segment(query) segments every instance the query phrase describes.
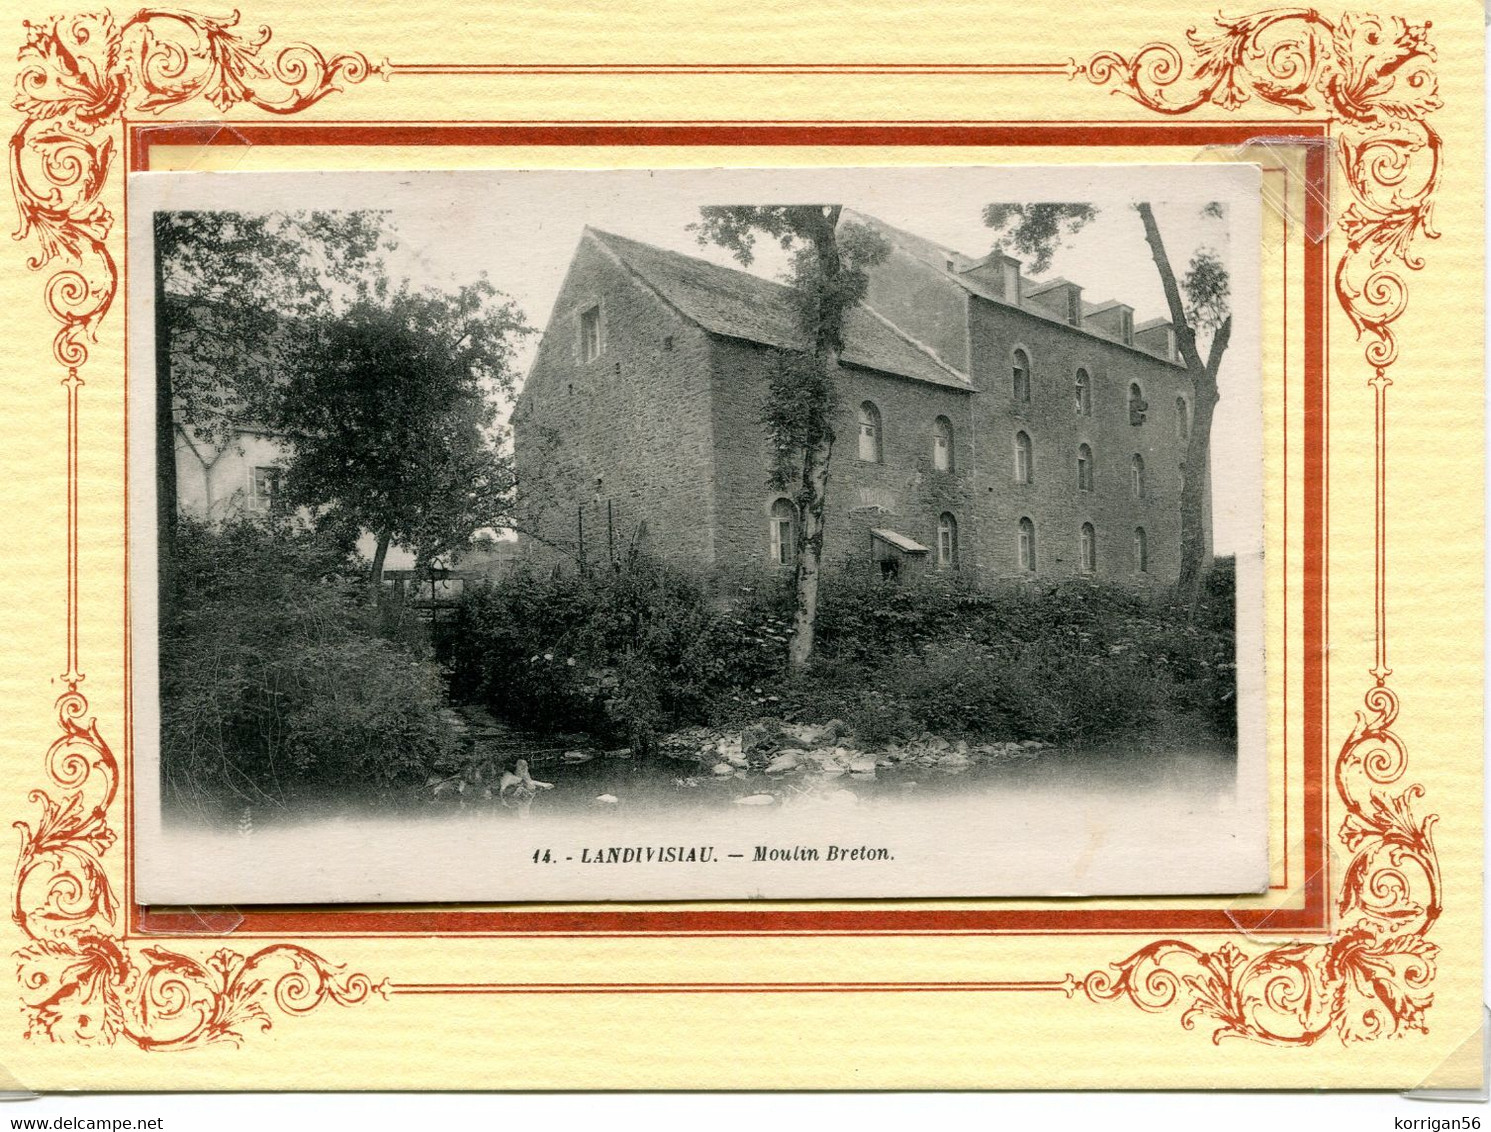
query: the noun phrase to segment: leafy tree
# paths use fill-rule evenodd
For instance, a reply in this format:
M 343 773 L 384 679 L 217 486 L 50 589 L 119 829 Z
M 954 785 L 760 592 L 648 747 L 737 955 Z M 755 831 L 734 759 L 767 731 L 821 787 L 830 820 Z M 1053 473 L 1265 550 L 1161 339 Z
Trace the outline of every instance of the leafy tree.
M 304 321 L 294 333 L 284 361 L 294 379 L 280 384 L 272 400 L 272 419 L 291 445 L 276 505 L 283 509 L 309 508 L 320 523 L 351 525 L 374 532 L 378 541 L 370 581 L 377 593 L 389 545 L 397 543 L 415 551 L 422 565 L 468 544 L 478 531 L 505 524 L 511 509 L 513 474 L 510 457 L 501 449 L 495 398 L 513 391 L 513 343 L 529 330 L 519 310 L 484 279 L 448 293 L 403 287 L 392 293 L 362 295 L 343 311 Z
M 792 491 L 797 514 L 793 620 L 788 655 L 791 668 L 801 671 L 812 657 L 824 536 L 824 509 L 835 435 L 832 421 L 838 406 L 836 387 L 846 312 L 866 294 L 868 269 L 886 258 L 890 248 L 879 235 L 863 225 L 839 226 L 841 205 L 792 205 L 784 206 L 702 206 L 700 222 L 692 226 L 702 245 L 712 242 L 730 251 L 744 267 L 753 263 L 757 238 L 765 237 L 792 254 L 790 278 L 803 349 L 778 355 L 763 408 L 763 420 L 777 458 L 771 481 L 779 490 Z
M 1179 351 L 1194 389 L 1191 425 L 1183 469 L 1180 507 L 1181 529 L 1181 566 L 1176 589 L 1177 598 L 1194 614 L 1200 602 L 1205 558 L 1205 488 L 1209 464 L 1210 436 L 1218 394 L 1217 375 L 1231 336 L 1230 281 L 1227 269 L 1214 250 L 1202 247 L 1195 252 L 1183 277 L 1177 279 L 1150 203 L 1135 204 L 1167 301 Z M 990 204 L 984 210 L 985 223 L 1000 233 L 997 246 L 1009 245 L 1033 258 L 1030 267 L 1037 273 L 1048 269 L 1056 249 L 1063 240 L 1073 236 L 1098 215 L 1091 204 L 1045 204 Z M 1204 216 L 1221 219 L 1224 210 L 1214 201 L 1201 209 Z M 1201 336 L 1210 336 L 1206 356 L 1202 357 Z
M 179 211 L 155 213 L 156 419 L 157 495 L 163 596 L 169 589 L 171 554 L 177 522 L 175 424 L 184 424 L 212 443 L 228 444 L 234 423 L 263 416 L 271 388 L 283 374 L 275 362 L 276 344 L 288 321 L 328 313 L 339 297 L 366 287 L 382 250 L 392 243 L 383 213 L 369 211 L 270 213 Z
M 1098 216 L 1096 208 L 1091 203 L 1039 202 L 1035 203 L 995 203 L 986 206 L 983 213 L 985 225 L 1005 233 L 1005 237 L 998 242 L 1001 249 L 1006 245 L 1019 254 L 1033 274 L 1041 274 L 1048 270 L 1056 248 L 1063 239 L 1073 236 Z

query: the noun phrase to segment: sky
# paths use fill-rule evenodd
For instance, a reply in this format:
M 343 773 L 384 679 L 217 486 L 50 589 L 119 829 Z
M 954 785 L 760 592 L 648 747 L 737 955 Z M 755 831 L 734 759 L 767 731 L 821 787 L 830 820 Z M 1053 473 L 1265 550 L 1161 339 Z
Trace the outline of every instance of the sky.
M 673 170 L 434 171 L 401 173 L 227 174 L 145 174 L 147 178 L 178 178 L 160 189 L 164 207 L 230 207 L 245 211 L 316 208 L 380 208 L 388 211 L 400 244 L 389 258 L 390 275 L 418 286 L 452 287 L 485 275 L 497 290 L 514 300 L 534 328 L 544 327 L 585 225 L 738 268 L 727 251 L 699 244 L 689 228 L 702 204 L 840 203 L 975 257 L 992 250 L 993 234 L 982 222 L 982 206 L 993 201 L 1086 201 L 1098 204 L 1098 218 L 1060 248 L 1046 277 L 1061 275 L 1081 285 L 1089 302 L 1117 299 L 1134 306 L 1136 323 L 1169 313 L 1133 200 L 1151 200 L 1173 264 L 1180 273 L 1198 248 L 1211 247 L 1227 262 L 1233 279 L 1234 336 L 1218 381 L 1222 395 L 1213 432 L 1214 510 L 1218 553 L 1262 548 L 1260 480 L 1257 323 L 1257 255 L 1242 256 L 1235 249 L 1259 246 L 1257 171 L 1246 165 L 1134 166 L 1107 165 Z M 777 279 L 786 268 L 786 256 L 763 244 L 752 273 Z M 533 334 L 518 351 L 519 372 L 526 373 L 539 339 Z M 1228 204 L 1225 220 L 1202 217 L 1202 206 L 1215 199 Z M 1237 477 L 1236 468 L 1259 468 L 1257 476 Z

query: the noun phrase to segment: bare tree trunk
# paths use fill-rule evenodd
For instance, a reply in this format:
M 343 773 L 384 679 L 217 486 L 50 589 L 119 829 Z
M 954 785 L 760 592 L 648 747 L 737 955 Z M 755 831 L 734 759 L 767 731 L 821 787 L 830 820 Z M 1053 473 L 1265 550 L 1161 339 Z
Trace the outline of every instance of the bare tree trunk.
M 796 568 L 793 626 L 788 655 L 790 669 L 798 673 L 806 668 L 813 655 L 825 525 L 825 506 L 831 458 L 835 439 L 832 425 L 833 403 L 831 397 L 825 406 L 819 442 L 804 449 Z M 842 346 L 843 312 L 831 301 L 822 297 L 831 292 L 843 267 L 838 249 L 837 226 L 841 208 L 834 206 L 823 209 L 813 221 L 809 234 L 821 281 L 817 309 L 809 312 L 813 342 L 813 360 L 826 390 L 833 390 Z
M 1186 458 L 1182 468 L 1182 486 L 1180 502 L 1180 568 L 1176 586 L 1176 598 L 1193 618 L 1199 605 L 1206 564 L 1205 497 L 1209 463 L 1210 436 L 1215 406 L 1218 400 L 1217 372 L 1230 338 L 1231 318 L 1226 318 L 1212 340 L 1208 358 L 1203 361 L 1186 314 L 1180 289 L 1150 205 L 1141 201 L 1137 206 L 1169 306 L 1179 349 L 1193 387 L 1193 404 Z
M 1209 396 L 1196 392 L 1191 428 L 1183 469 L 1180 505 L 1180 540 L 1181 556 L 1180 569 L 1176 585 L 1176 598 L 1193 616 L 1199 605 L 1205 570 L 1205 495 L 1209 462 L 1210 432 L 1215 404 L 1218 399 L 1214 391 Z
M 804 669 L 810 661 L 814 649 L 816 616 L 825 524 L 824 513 L 833 441 L 831 433 L 825 442 L 806 452 L 804 456 L 799 531 L 797 543 L 793 624 L 789 647 L 789 666 L 796 671 Z
M 155 436 L 158 562 L 158 597 L 162 611 L 168 607 L 173 585 L 178 499 L 177 471 L 175 457 L 174 395 L 171 368 L 171 325 L 166 306 L 164 251 L 161 227 L 166 221 L 158 217 L 155 238 L 154 291 L 155 348 Z
M 379 532 L 370 577 L 370 588 L 375 601 L 380 596 L 385 562 L 387 554 L 391 541 L 391 533 L 386 531 Z

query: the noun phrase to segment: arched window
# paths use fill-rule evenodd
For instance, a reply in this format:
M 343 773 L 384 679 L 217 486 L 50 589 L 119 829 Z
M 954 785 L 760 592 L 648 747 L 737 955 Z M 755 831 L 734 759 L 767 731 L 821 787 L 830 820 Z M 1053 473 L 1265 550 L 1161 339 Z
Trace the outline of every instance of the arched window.
M 1075 406 L 1077 414 L 1081 416 L 1090 416 L 1092 411 L 1092 401 L 1091 378 L 1086 368 L 1080 368 L 1076 371 L 1075 386 Z
M 1013 399 L 1018 403 L 1029 403 L 1031 394 L 1031 374 L 1029 357 L 1025 350 L 1017 348 L 1012 353 L 1012 391 Z
M 1036 568 L 1036 536 L 1035 527 L 1031 519 L 1023 517 L 1019 520 L 1017 544 L 1019 569 L 1025 572 L 1034 572 Z
M 1140 387 L 1137 383 L 1131 383 L 1128 396 L 1128 408 L 1131 425 L 1143 425 L 1148 407 Z
M 859 436 L 859 458 L 863 461 L 877 463 L 882 461 L 882 440 L 881 417 L 878 409 L 871 401 L 865 401 L 860 405 L 858 414 Z
M 1097 557 L 1095 529 L 1091 523 L 1084 523 L 1081 528 L 1080 537 L 1080 569 L 1086 573 L 1095 573 Z
M 1023 431 L 1018 431 L 1015 438 L 1015 479 L 1017 483 L 1026 484 L 1033 482 L 1033 451 L 1031 439 L 1028 434 Z
M 1077 461 L 1077 477 L 1079 490 L 1091 492 L 1093 488 L 1094 466 L 1093 452 L 1089 445 L 1084 443 L 1079 446 Z
M 1142 456 L 1136 453 L 1131 460 L 1131 494 L 1136 499 L 1145 498 L 1146 492 L 1145 465 Z
M 769 521 L 770 561 L 775 566 L 789 566 L 795 561 L 795 510 L 793 504 L 785 498 L 779 498 L 771 504 Z
M 944 513 L 939 517 L 937 551 L 939 568 L 956 569 L 958 564 L 958 533 L 956 520 L 952 514 Z
M 1145 530 L 1141 527 L 1134 530 L 1134 559 L 1136 572 L 1146 573 L 1148 569 L 1147 546 L 1147 538 Z
M 1188 404 L 1184 396 L 1177 396 L 1175 403 L 1177 436 L 1184 440 L 1189 438 L 1190 432 L 1190 413 Z
M 953 428 L 950 420 L 944 416 L 938 416 L 934 422 L 933 455 L 933 466 L 936 471 L 943 472 L 952 471 L 954 466 Z

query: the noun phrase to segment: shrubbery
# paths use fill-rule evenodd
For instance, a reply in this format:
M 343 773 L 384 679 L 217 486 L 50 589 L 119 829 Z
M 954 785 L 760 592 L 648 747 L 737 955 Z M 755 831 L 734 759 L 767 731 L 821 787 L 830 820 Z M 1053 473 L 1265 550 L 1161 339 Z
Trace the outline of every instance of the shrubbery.
M 767 714 L 809 720 L 846 719 L 863 740 L 884 741 L 925 732 L 1084 743 L 1135 734 L 1234 734 L 1233 601 L 1230 563 L 1219 563 L 1210 580 L 1205 605 L 1194 621 L 1147 594 L 1083 580 L 980 588 L 962 578 L 938 575 L 892 584 L 865 570 L 825 575 L 821 589 L 816 663 L 797 680 L 784 670 L 791 595 L 780 579 L 715 586 L 655 563 L 639 562 L 619 574 L 541 578 L 522 573 L 466 595 L 453 634 L 453 692 L 523 726 L 585 732 L 645 747 L 657 732 L 686 725 L 736 723 Z
M 726 609 L 696 577 L 654 562 L 639 559 L 620 572 L 602 572 L 580 577 L 541 577 L 523 573 L 469 591 L 462 600 L 450 638 L 451 691 L 457 698 L 482 703 L 497 715 L 520 725 L 544 730 L 587 731 L 646 748 L 656 734 L 672 726 L 711 718 L 733 690 L 780 676 L 785 654 L 786 630 L 770 602 L 741 601 Z
M 343 547 L 244 520 L 216 529 L 182 519 L 175 541 L 173 597 L 162 617 L 160 645 L 162 781 L 175 805 L 207 810 L 226 801 L 280 802 L 318 783 L 383 785 L 416 779 L 454 749 L 455 739 L 438 670 L 419 642 L 421 637 L 392 612 L 369 606 L 365 582 L 347 576 Z

